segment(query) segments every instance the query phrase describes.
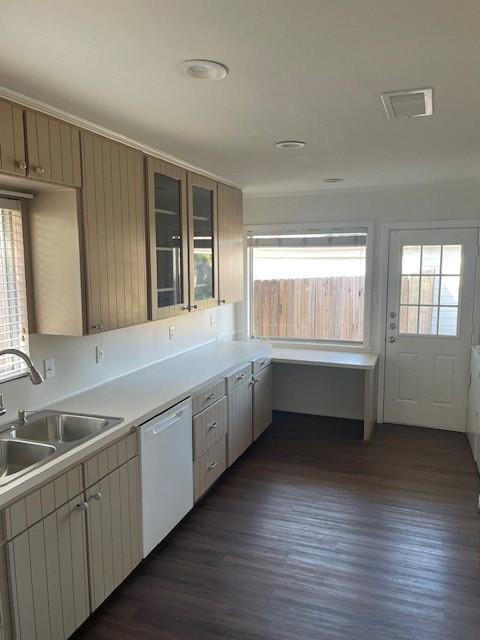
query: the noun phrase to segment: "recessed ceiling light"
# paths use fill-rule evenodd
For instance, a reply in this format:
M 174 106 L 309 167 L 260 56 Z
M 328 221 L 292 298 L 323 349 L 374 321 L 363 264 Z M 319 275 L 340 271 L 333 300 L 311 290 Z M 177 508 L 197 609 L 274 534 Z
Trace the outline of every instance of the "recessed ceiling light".
M 179 64 L 179 68 L 187 77 L 200 80 L 219 80 L 225 78 L 229 71 L 225 65 L 216 61 L 200 59 L 185 60 Z
M 298 149 L 306 147 L 306 143 L 302 141 L 294 140 L 283 140 L 285 141 L 280 141 L 275 143 L 274 147 L 281 149 Z
M 323 182 L 328 183 L 336 183 L 343 182 L 344 180 L 344 178 L 336 177 L 337 178 L 333 177 L 331 178 L 327 178 L 323 179 Z

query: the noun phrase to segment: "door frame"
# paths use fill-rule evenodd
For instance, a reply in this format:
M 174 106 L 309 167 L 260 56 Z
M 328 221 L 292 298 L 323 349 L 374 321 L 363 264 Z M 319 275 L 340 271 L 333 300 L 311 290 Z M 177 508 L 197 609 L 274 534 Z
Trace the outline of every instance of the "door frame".
M 397 230 L 459 229 L 468 228 L 474 228 L 478 230 L 479 238 L 477 247 L 480 247 L 480 220 L 449 220 L 424 222 L 383 223 L 380 234 L 380 256 L 379 309 L 377 319 L 379 330 L 379 338 L 378 351 L 379 355 L 378 370 L 377 411 L 377 423 L 384 423 L 385 376 L 386 372 L 385 364 L 386 352 L 386 326 L 388 291 L 388 280 L 391 232 Z M 480 268 L 479 249 L 477 248 L 474 295 L 472 345 L 480 341 Z

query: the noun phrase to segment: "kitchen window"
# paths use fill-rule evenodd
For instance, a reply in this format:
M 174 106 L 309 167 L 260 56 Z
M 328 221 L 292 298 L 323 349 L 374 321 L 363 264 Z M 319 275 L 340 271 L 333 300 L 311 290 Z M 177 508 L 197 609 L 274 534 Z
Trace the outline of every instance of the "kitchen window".
M 0 349 L 15 348 L 29 354 L 26 274 L 21 207 L 19 201 L 0 198 Z M 26 364 L 17 357 L 8 355 L 0 357 L 0 382 L 4 381 L 23 375 L 26 371 Z
M 368 228 L 292 230 L 278 232 L 249 231 L 247 237 L 250 274 L 250 337 L 286 341 L 309 341 L 361 345 L 365 342 L 366 326 L 365 310 L 366 304 L 367 246 Z

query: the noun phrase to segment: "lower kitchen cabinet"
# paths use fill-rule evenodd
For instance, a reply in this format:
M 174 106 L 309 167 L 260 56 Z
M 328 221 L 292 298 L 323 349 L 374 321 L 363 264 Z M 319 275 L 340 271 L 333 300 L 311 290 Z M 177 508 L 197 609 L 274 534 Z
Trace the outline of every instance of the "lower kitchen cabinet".
M 109 474 L 86 491 L 88 540 L 91 599 L 92 610 L 96 609 L 131 572 L 138 565 L 142 558 L 139 504 L 138 475 L 138 457 L 134 457 L 127 463 Z
M 10 541 L 6 545 L 10 587 L 13 636 L 16 640 L 65 640 L 86 620 L 90 612 L 88 592 L 87 549 L 83 495 L 79 495 Z
M 252 431 L 253 406 L 252 405 L 253 396 L 252 392 L 253 382 L 249 375 L 246 380 L 237 385 L 228 392 L 228 465 L 230 466 L 251 444 L 253 440 Z M 240 372 L 239 376 L 244 375 Z
M 253 418 L 253 439 L 256 440 L 272 422 L 272 395 L 273 387 L 272 366 L 267 366 L 258 373 L 254 375 Z

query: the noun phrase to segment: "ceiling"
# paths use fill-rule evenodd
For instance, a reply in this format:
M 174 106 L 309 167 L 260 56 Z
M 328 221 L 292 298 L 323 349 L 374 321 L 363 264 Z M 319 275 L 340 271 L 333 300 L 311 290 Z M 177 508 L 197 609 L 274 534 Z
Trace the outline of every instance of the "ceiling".
M 281 193 L 370 187 L 451 180 L 476 180 L 480 175 L 480 2 L 474 0 L 225 0 L 1 0 L 0 84 L 150 145 L 244 186 L 247 193 Z M 434 86 L 435 110 L 434 117 L 388 121 L 378 95 L 383 91 Z M 218 59 L 230 67 L 229 77 L 219 82 L 193 81 L 182 76 L 175 65 L 188 58 Z M 290 138 L 308 142 L 304 150 L 279 150 L 272 147 L 275 141 Z M 322 179 L 340 176 L 346 179 L 341 185 L 324 184 Z

